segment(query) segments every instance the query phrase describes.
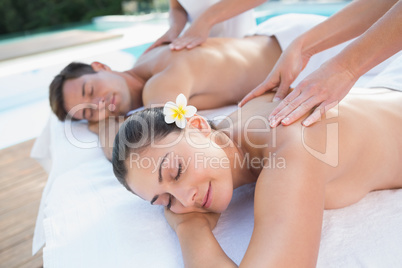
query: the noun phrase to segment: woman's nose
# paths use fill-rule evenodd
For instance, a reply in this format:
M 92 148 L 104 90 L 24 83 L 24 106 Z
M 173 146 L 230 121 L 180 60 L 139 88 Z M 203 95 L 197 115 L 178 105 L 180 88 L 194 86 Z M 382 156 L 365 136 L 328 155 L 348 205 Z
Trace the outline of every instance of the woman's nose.
M 176 199 L 178 199 L 183 206 L 186 207 L 191 207 L 195 206 L 197 194 L 198 192 L 196 188 L 194 187 L 188 187 L 186 188 L 181 188 L 177 190 Z

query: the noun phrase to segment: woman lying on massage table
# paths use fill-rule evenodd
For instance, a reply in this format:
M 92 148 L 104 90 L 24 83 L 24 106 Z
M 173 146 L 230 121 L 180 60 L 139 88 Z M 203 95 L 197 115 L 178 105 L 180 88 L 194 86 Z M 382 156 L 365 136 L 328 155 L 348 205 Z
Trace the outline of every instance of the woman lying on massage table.
M 240 267 L 315 267 L 319 249 L 323 210 L 341 208 L 357 202 L 370 191 L 402 187 L 401 167 L 402 143 L 400 136 L 402 125 L 402 94 L 388 89 L 355 89 L 334 109 L 327 112 L 320 121 L 307 129 L 300 124 L 270 128 L 267 116 L 279 103 L 272 102 L 273 92 L 252 100 L 221 122 L 216 129 L 212 129 L 205 119 L 196 115 L 190 116 L 195 111 L 194 107 L 185 108 L 185 99 L 177 98 L 178 107 L 169 102 L 162 108 L 148 109 L 135 113 L 122 125 L 116 138 L 113 154 L 113 166 L 116 177 L 129 190 L 154 205 L 166 206 L 165 216 L 179 238 L 186 267 L 215 267 L 236 266 L 222 250 L 212 233 L 221 212 L 226 209 L 232 197 L 233 190 L 242 185 L 256 182 L 255 192 L 254 229 L 249 245 Z M 175 111 L 188 117 L 173 123 Z

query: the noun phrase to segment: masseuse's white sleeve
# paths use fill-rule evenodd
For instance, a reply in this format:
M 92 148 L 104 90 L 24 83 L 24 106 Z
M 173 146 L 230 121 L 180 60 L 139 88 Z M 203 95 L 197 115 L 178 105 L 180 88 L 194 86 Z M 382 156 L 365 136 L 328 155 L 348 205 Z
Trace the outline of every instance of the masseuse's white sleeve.
M 213 26 L 210 32 L 209 37 L 224 37 L 241 38 L 247 35 L 254 33 L 256 28 L 256 21 L 253 14 L 253 10 L 249 10 L 238 15 L 232 18 L 217 24 Z M 179 2 L 186 11 L 189 17 L 190 23 L 196 19 L 210 7 L 220 1 L 218 0 L 178 0 Z

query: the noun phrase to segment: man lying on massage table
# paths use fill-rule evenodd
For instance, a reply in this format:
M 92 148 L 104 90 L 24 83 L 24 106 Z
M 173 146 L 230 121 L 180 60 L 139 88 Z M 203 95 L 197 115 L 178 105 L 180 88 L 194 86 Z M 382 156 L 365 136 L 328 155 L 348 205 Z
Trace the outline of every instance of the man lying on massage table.
M 142 106 L 148 107 L 161 104 L 176 97 L 179 93 L 183 93 L 188 100 L 188 104 L 196 106 L 200 110 L 216 108 L 237 103 L 249 92 L 264 80 L 271 70 L 282 52 L 284 43 L 288 43 L 300 34 L 323 21 L 325 17 L 314 15 L 301 15 L 290 21 L 285 16 L 269 20 L 260 25 L 256 35 L 241 39 L 227 38 L 210 38 L 203 45 L 191 50 L 171 51 L 167 45 L 156 48 L 141 56 L 132 69 L 124 72 L 115 72 L 102 63 L 94 62 L 90 65 L 73 62 L 66 67 L 55 77 L 50 86 L 50 104 L 53 111 L 61 121 L 68 119 L 76 120 L 87 119 L 90 124 L 90 130 L 99 134 L 101 143 L 106 155 L 110 159 L 113 139 L 118 130 L 118 117 L 123 120 L 127 113 Z M 283 29 L 277 30 L 286 24 L 289 34 L 285 37 Z

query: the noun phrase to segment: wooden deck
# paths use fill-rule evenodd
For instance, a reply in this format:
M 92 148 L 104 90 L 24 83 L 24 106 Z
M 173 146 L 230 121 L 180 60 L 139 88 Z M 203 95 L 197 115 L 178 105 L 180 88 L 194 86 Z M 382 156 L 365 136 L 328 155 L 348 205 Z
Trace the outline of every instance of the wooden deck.
M 45 185 L 47 178 L 47 174 L 37 162 L 29 157 L 30 151 L 35 140 L 31 140 L 2 150 L 0 150 L 0 267 L 8 268 L 21 267 L 34 268 L 43 266 L 42 251 L 34 256 L 31 256 L 33 234 L 42 191 Z

